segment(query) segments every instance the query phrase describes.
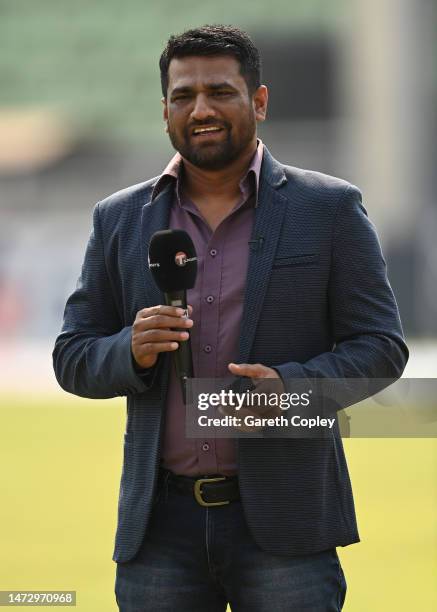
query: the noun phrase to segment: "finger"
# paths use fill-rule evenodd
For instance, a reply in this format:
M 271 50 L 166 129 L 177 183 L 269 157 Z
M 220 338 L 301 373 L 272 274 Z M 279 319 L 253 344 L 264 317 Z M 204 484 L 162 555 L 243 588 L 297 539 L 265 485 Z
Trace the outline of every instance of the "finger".
M 165 305 L 156 305 L 158 306 L 149 307 L 141 310 L 136 314 L 140 318 L 146 318 L 150 317 L 154 315 L 166 315 L 174 317 L 181 317 L 185 314 L 185 309 L 178 307 L 171 306 Z
M 190 334 L 186 331 L 163 330 L 154 329 L 141 332 L 134 334 L 133 341 L 135 345 L 140 346 L 144 344 L 155 342 L 159 342 L 184 341 L 188 340 Z
M 188 309 L 188 315 L 191 316 L 193 309 L 192 305 L 187 305 L 187 309 L 180 307 L 165 305 L 158 305 L 156 306 L 142 309 L 138 314 L 143 318 L 157 314 L 162 314 L 172 316 L 185 316 Z
M 240 376 L 244 376 L 254 378 L 261 378 L 265 376 L 267 372 L 267 367 L 260 364 L 246 364 L 244 363 L 240 364 L 230 363 L 227 368 L 234 374 Z
M 171 328 L 176 329 L 180 328 L 183 329 L 190 328 L 194 325 L 192 319 L 177 316 L 173 316 L 157 314 L 144 318 L 137 319 L 133 324 L 134 332 L 144 331 L 152 329 L 169 329 Z
M 179 342 L 162 342 L 160 343 L 156 342 L 154 343 L 150 343 L 144 344 L 139 347 L 136 347 L 135 353 L 137 358 L 146 357 L 155 354 L 163 352 L 169 352 L 177 350 L 179 347 Z

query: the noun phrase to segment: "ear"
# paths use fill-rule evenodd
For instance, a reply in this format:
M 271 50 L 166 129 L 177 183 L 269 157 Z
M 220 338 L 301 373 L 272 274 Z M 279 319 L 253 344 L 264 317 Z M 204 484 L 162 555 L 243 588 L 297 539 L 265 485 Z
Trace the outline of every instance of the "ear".
M 261 85 L 255 92 L 253 95 L 253 102 L 255 113 L 255 117 L 257 121 L 261 122 L 266 119 L 268 100 L 268 90 L 265 85 Z
M 167 121 L 168 119 L 168 114 L 167 101 L 165 97 L 163 97 L 162 96 L 161 101 L 163 105 L 163 117 L 164 121 Z
M 162 96 L 161 101 L 163 104 L 163 119 L 166 124 L 165 131 L 168 132 L 168 112 L 167 101 L 165 97 L 163 97 Z

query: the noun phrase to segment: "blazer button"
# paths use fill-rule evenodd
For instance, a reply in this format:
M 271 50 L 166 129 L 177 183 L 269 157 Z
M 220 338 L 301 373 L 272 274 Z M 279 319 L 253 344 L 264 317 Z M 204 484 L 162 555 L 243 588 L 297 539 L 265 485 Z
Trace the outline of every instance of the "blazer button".
M 213 350 L 212 349 L 211 345 L 207 345 L 205 346 L 204 347 L 204 352 L 209 353 Z

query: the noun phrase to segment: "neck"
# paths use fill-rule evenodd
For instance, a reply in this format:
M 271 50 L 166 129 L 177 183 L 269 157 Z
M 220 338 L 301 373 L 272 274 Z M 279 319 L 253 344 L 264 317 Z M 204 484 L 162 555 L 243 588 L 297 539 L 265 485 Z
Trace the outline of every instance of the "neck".
M 184 158 L 184 178 L 185 188 L 192 198 L 213 196 L 217 197 L 224 196 L 222 197 L 231 196 L 239 192 L 239 184 L 246 171 L 255 152 L 257 147 L 256 139 L 246 151 L 228 166 L 220 170 L 204 170 L 197 167 L 192 164 Z

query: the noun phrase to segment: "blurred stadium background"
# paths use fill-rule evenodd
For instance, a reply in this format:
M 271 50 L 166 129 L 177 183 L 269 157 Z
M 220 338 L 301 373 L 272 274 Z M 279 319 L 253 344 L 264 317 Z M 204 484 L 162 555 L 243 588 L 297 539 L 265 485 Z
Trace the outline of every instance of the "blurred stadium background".
M 318 0 L 271 0 L 265 3 L 192 1 L 153 4 L 144 0 L 56 0 L 0 0 L 0 357 L 1 428 L 0 589 L 76 589 L 80 612 L 114 612 L 112 548 L 120 471 L 124 414 L 124 400 L 90 401 L 68 396 L 57 388 L 51 370 L 51 348 L 60 327 L 65 299 L 75 286 L 91 225 L 92 205 L 113 191 L 160 173 L 173 152 L 162 126 L 158 58 L 169 34 L 204 23 L 232 23 L 247 29 L 262 52 L 264 81 L 270 88 L 269 116 L 259 133 L 275 157 L 284 162 L 347 178 L 362 189 L 367 212 L 378 228 L 411 351 L 406 377 L 437 377 L 436 303 L 437 263 L 437 219 L 435 162 L 437 151 L 436 0 L 334 0 L 328 4 Z M 345 612 L 431 611 L 437 608 L 437 446 L 435 440 L 345 440 L 355 492 L 362 544 L 340 551 L 349 584 Z

